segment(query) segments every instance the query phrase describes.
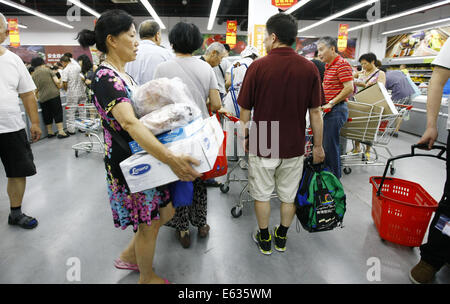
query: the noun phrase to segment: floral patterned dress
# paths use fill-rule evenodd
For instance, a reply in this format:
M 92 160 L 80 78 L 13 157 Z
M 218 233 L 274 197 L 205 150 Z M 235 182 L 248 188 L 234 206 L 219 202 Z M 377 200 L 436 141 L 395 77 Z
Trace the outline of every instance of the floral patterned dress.
M 135 233 L 138 229 L 138 225 L 144 223 L 150 226 L 153 219 L 159 219 L 159 208 L 167 205 L 170 201 L 169 191 L 164 187 L 152 189 L 137 193 L 131 193 L 119 165 L 122 161 L 131 156 L 131 151 L 120 144 L 117 137 L 120 137 L 128 143 L 133 140 L 113 116 L 111 112 L 114 106 L 122 102 L 132 103 L 132 84 L 127 84 L 125 80 L 121 78 L 119 74 L 111 68 L 101 65 L 96 72 L 95 78 L 92 84 L 92 88 L 94 92 L 94 103 L 100 115 L 104 132 L 105 146 L 105 154 L 104 159 L 107 176 L 107 188 L 115 227 L 125 229 L 131 224 Z

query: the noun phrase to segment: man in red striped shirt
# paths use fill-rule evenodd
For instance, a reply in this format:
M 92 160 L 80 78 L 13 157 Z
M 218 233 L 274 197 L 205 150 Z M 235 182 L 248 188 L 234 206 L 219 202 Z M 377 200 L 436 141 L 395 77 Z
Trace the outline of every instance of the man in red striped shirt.
M 341 155 L 340 142 L 340 130 L 346 122 L 348 117 L 348 107 L 346 103 L 349 97 L 353 92 L 353 72 L 349 63 L 337 53 L 337 43 L 335 39 L 330 37 L 324 37 L 319 40 L 317 44 L 319 57 L 322 61 L 326 63 L 323 84 L 326 102 L 322 109 L 331 110 L 324 116 L 323 139 L 323 145 L 325 152 L 325 163 L 330 169 L 336 177 L 340 178 L 341 174 L 340 155 Z

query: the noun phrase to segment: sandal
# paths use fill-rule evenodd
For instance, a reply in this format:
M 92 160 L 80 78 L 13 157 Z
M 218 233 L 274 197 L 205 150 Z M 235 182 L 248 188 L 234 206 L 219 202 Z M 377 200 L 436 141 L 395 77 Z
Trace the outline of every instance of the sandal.
M 23 213 L 21 213 L 23 214 L 14 219 L 12 219 L 11 215 L 9 215 L 8 220 L 8 224 L 11 225 L 17 225 L 25 229 L 32 229 L 36 227 L 38 225 L 38 221 L 34 218 L 28 216 Z
M 133 264 L 122 261 L 119 257 L 118 259 L 114 260 L 114 266 L 118 269 L 124 270 L 128 270 L 139 271 L 138 265 L 137 264 Z

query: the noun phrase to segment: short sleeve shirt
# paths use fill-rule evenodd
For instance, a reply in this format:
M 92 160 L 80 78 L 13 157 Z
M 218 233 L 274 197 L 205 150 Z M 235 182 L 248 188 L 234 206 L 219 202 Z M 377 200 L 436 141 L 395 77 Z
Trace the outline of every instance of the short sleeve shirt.
M 450 69 L 450 39 L 448 39 L 433 62 L 432 61 L 432 65 L 439 66 L 448 69 Z M 449 111 L 449 115 L 447 123 L 447 129 L 450 129 L 450 106 L 449 104 L 448 111 Z
M 153 41 L 147 40 L 142 40 L 139 45 L 136 60 L 126 64 L 126 72 L 131 75 L 138 85 L 142 85 L 149 81 L 153 80 L 155 70 L 157 66 L 161 63 L 171 59 L 174 57 L 173 53 L 163 47 L 156 45 Z
M 344 87 L 343 83 L 353 80 L 353 71 L 351 66 L 345 59 L 338 55 L 333 61 L 332 63 L 325 66 L 325 70 L 323 83 L 323 87 L 325 95 L 326 101 L 328 103 L 342 91 Z
M 54 75 L 51 70 L 44 66 L 41 66 L 36 69 L 32 77 L 35 84 L 38 90 L 38 100 L 42 103 L 60 96 L 59 90 L 53 80 Z
M 202 113 L 202 118 L 207 118 L 210 116 L 206 104 L 206 102 L 209 96 L 209 91 L 214 89 L 219 91 L 217 80 L 214 72 L 211 66 L 204 61 L 194 57 L 183 57 L 181 58 L 177 57 L 158 65 L 155 71 L 154 79 L 162 78 L 164 77 L 170 79 L 176 77 L 180 78 L 186 85 L 192 98 L 198 106 Z
M 306 115 L 308 108 L 316 108 L 324 104 L 324 98 L 319 71 L 312 62 L 299 55 L 292 48 L 274 48 L 268 55 L 255 61 L 248 67 L 238 98 L 238 103 L 242 108 L 253 111 L 253 122 L 250 131 L 251 138 L 258 138 L 255 146 L 250 141 L 249 152 L 260 157 L 287 159 L 304 155 L 306 120 Z
M 0 65 L 1 69 L 0 76 L 0 133 L 4 133 L 15 132 L 25 128 L 25 123 L 22 117 L 22 113 L 20 107 L 20 101 L 19 94 L 35 91 L 36 87 L 28 71 L 23 62 L 17 55 L 7 50 L 4 54 L 0 56 Z
M 68 86 L 67 93 L 68 96 L 84 96 L 86 93 L 86 88 L 84 83 L 81 77 L 81 67 L 76 63 L 71 62 L 71 63 L 67 65 L 62 76 L 62 81 L 67 83 Z
M 223 94 L 226 94 L 225 81 L 225 76 L 227 71 L 231 66 L 231 64 L 227 58 L 223 58 L 220 64 L 212 69 L 214 70 L 216 76 L 219 88 L 219 92 Z

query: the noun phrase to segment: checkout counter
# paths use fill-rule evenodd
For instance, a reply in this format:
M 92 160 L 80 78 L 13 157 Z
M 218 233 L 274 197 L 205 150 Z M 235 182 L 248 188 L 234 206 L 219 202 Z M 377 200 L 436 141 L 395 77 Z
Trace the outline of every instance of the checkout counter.
M 22 102 L 20 102 L 20 106 L 22 114 L 22 118 L 24 121 L 26 125 L 25 129 L 29 140 L 31 141 L 30 131 L 31 123 L 29 120 L 28 116 L 27 116 Z M 41 139 L 46 138 L 48 134 L 47 129 L 43 121 L 42 112 L 42 110 L 39 103 L 38 104 L 38 111 L 40 122 L 40 127 L 42 132 Z M 66 127 L 66 109 L 65 111 L 66 101 L 65 96 L 62 96 L 61 99 L 63 111 L 63 123 L 65 129 Z M 54 132 L 57 133 L 56 125 L 54 124 L 53 125 Z

